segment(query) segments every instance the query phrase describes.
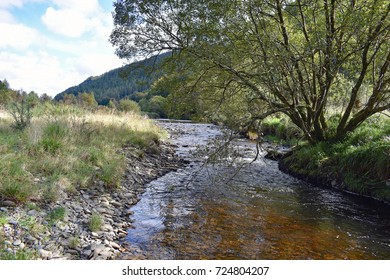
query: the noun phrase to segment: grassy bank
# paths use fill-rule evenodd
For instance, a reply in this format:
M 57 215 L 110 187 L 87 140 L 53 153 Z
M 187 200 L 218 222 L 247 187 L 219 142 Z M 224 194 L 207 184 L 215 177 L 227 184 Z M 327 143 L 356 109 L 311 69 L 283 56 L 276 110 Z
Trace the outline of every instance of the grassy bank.
M 349 134 L 347 138 L 340 142 L 325 142 L 319 143 L 313 146 L 305 145 L 301 147 L 291 155 L 285 158 L 280 161 L 280 167 L 282 170 L 309 181 L 313 183 L 340 188 L 351 192 L 376 198 L 377 199 L 390 202 L 390 121 L 388 117 L 373 117 L 363 124 L 355 131 Z
M 96 178 L 102 179 L 107 187 L 114 187 L 119 184 L 124 171 L 124 158 L 118 151 L 125 145 L 134 145 L 141 149 L 153 146 L 163 133 L 148 120 L 136 114 L 115 114 L 107 112 L 99 112 L 93 113 L 76 108 L 66 106 L 58 107 L 49 105 L 46 109 L 37 108 L 36 117 L 32 119 L 31 125 L 24 130 L 16 130 L 11 127 L 12 120 L 6 117 L 0 120 L 0 174 L 1 178 L 0 193 L 2 200 L 8 200 L 18 203 L 25 203 L 32 200 L 37 201 L 55 201 L 62 191 L 71 192 L 78 188 L 85 188 Z
M 139 115 L 130 113 L 116 113 L 105 110 L 92 112 L 71 106 L 46 104 L 34 108 L 33 117 L 30 125 L 23 130 L 12 128 L 13 120 L 5 111 L 0 111 L 0 206 L 5 204 L 30 209 L 38 209 L 42 206 L 56 203 L 63 196 L 77 195 L 80 189 L 87 189 L 97 181 L 104 182 L 105 188 L 115 188 L 119 186 L 124 174 L 126 165 L 126 159 L 120 150 L 124 147 L 129 146 L 134 147 L 134 151 L 140 156 L 147 150 L 156 149 L 158 141 L 164 136 L 164 132 L 153 124 L 153 122 Z M 25 250 L 19 251 L 17 256 L 2 251 L 2 240 L 0 232 L 0 259 L 9 258 L 35 258 L 30 254 L 24 254 Z M 49 227 L 53 221 L 60 217 L 63 209 L 57 209 L 54 214 L 49 213 L 47 220 Z M 0 226 L 10 221 L 6 212 L 0 211 Z M 41 224 L 34 224 L 32 221 L 31 226 L 43 231 L 45 226 Z

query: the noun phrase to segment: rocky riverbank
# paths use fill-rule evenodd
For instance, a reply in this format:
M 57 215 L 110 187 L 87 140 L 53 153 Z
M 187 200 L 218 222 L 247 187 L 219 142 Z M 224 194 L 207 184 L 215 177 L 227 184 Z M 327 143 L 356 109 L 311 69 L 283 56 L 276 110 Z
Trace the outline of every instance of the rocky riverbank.
M 132 147 L 126 147 L 122 151 L 126 158 L 127 164 L 126 176 L 118 188 L 107 188 L 102 181 L 96 180 L 87 188 L 78 190 L 74 193 L 61 193 L 60 197 L 56 203 L 49 205 L 42 205 L 31 203 L 22 207 L 16 205 L 11 201 L 0 201 L 0 247 L 3 260 L 9 256 L 16 258 L 53 259 L 86 259 L 99 260 L 114 259 L 125 250 L 121 245 L 121 241 L 127 234 L 127 229 L 132 226 L 132 211 L 128 209 L 139 201 L 138 196 L 144 191 L 146 183 L 183 165 L 183 161 L 175 155 L 174 147 L 161 142 L 157 148 L 143 151 Z

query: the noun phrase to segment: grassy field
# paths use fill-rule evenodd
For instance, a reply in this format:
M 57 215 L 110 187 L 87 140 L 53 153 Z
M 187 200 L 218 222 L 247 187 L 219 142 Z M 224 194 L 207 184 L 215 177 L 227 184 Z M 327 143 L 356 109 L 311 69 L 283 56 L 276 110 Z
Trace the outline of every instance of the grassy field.
M 93 113 L 73 106 L 45 104 L 34 108 L 33 117 L 30 125 L 25 130 L 17 130 L 12 127 L 12 118 L 4 111 L 0 111 L 0 196 L 3 201 L 8 200 L 20 204 L 26 203 L 30 201 L 47 202 L 56 201 L 62 192 L 73 192 L 80 188 L 86 188 L 96 179 L 102 180 L 106 187 L 114 187 L 119 184 L 124 172 L 125 162 L 120 150 L 122 146 L 131 145 L 141 149 L 153 147 L 165 133 L 158 128 L 148 119 L 137 114 L 114 113 L 107 110 L 97 111 Z

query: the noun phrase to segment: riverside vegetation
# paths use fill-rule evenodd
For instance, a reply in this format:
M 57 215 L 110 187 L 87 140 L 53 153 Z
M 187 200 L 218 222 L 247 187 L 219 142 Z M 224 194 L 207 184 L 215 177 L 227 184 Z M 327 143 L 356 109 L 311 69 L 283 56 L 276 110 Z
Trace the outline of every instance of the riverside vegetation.
M 118 239 L 126 235 L 126 230 L 131 224 L 129 207 L 138 201 L 137 195 L 143 191 L 143 184 L 147 181 L 175 168 L 178 163 L 171 148 L 160 142 L 166 134 L 150 120 L 138 114 L 111 111 L 106 109 L 97 109 L 93 112 L 79 107 L 45 102 L 23 112 L 26 116 L 26 124 L 21 128 L 6 110 L 0 110 L 0 259 L 107 259 L 112 258 L 123 249 L 118 243 Z
M 283 171 L 317 185 L 336 188 L 345 191 L 390 203 L 390 118 L 385 115 L 379 115 L 370 118 L 353 132 L 349 133 L 347 137 L 341 141 L 326 141 L 311 145 L 302 139 L 298 128 L 286 119 L 278 117 L 270 117 L 264 120 L 261 130 L 264 135 L 264 140 L 280 145 L 293 146 L 293 151 L 282 158 L 279 163 L 279 168 Z

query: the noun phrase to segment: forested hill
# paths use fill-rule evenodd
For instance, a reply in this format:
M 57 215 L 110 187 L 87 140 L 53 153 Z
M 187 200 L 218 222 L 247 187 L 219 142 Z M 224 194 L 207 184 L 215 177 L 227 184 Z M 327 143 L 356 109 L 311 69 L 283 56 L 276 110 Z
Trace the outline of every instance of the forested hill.
M 138 92 L 143 92 L 149 89 L 152 83 L 157 79 L 162 76 L 162 71 L 159 66 L 164 58 L 168 57 L 170 55 L 166 53 L 141 61 L 137 62 L 115 69 L 114 69 L 99 76 L 90 77 L 79 85 L 71 87 L 67 89 L 55 96 L 55 100 L 59 101 L 59 100 L 63 99 L 64 94 L 70 94 L 77 95 L 84 92 L 90 93 L 93 92 L 98 103 L 102 105 L 106 105 L 110 99 L 120 100 L 126 97 L 132 99 L 132 96 Z

